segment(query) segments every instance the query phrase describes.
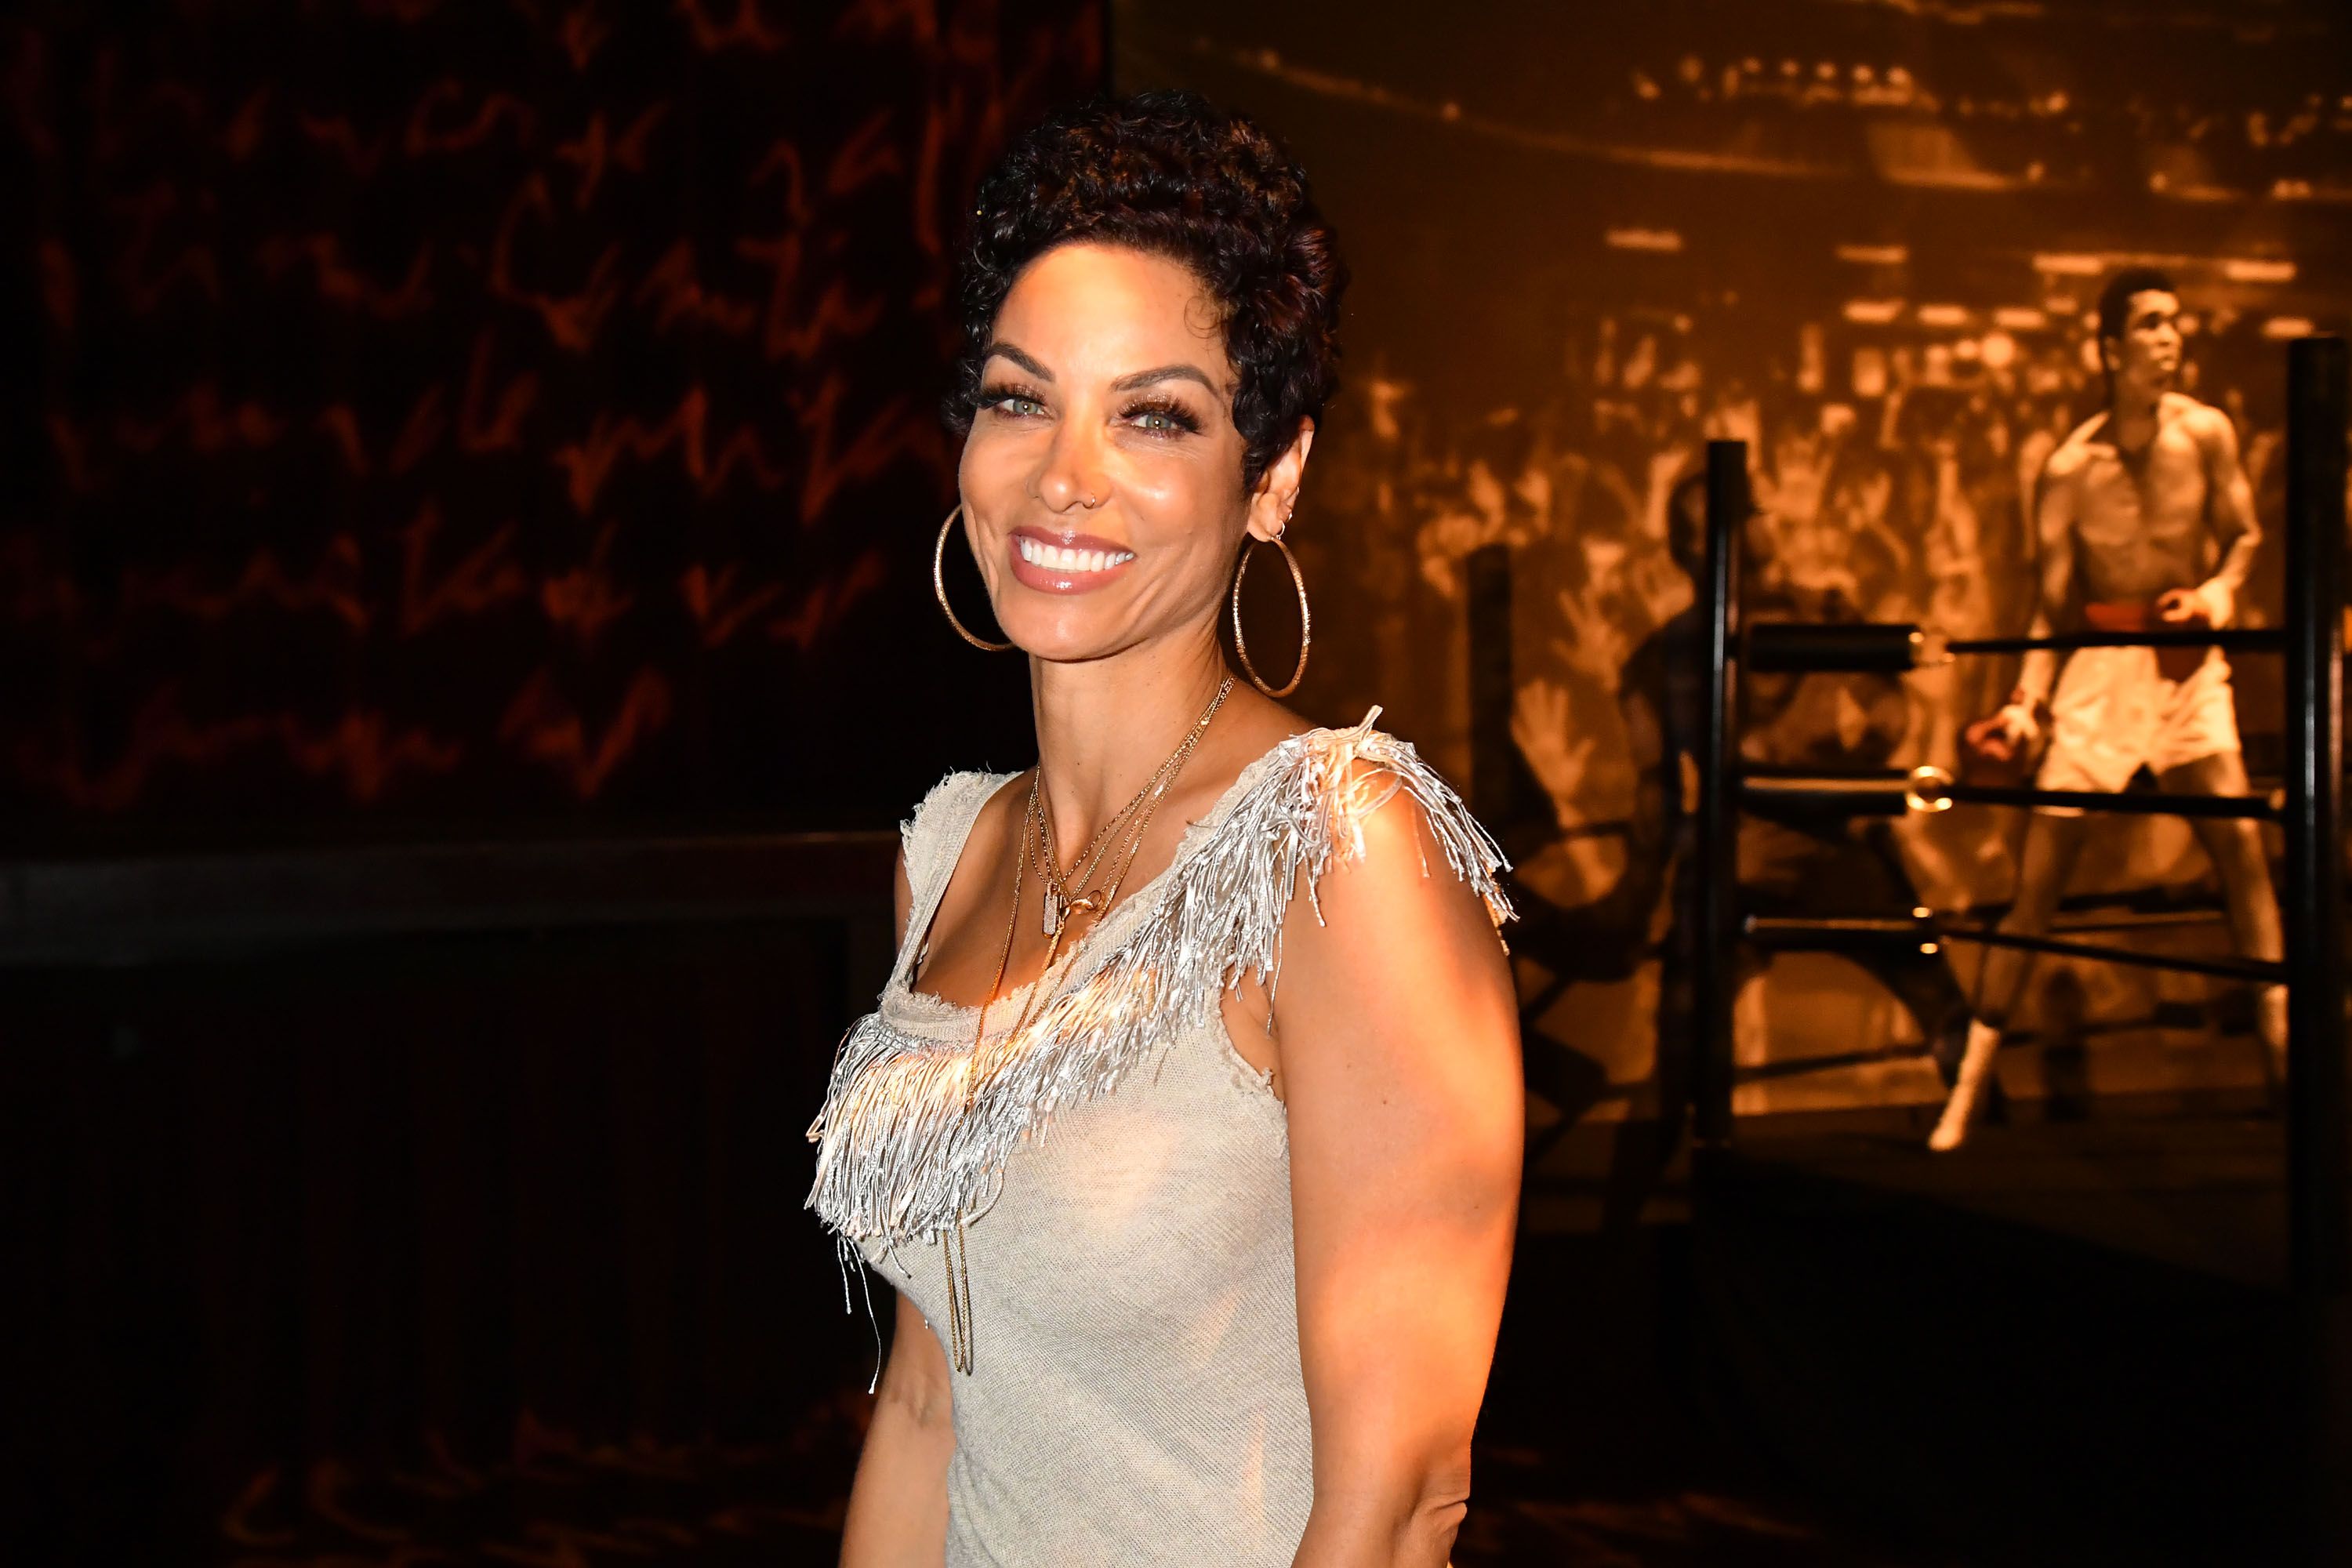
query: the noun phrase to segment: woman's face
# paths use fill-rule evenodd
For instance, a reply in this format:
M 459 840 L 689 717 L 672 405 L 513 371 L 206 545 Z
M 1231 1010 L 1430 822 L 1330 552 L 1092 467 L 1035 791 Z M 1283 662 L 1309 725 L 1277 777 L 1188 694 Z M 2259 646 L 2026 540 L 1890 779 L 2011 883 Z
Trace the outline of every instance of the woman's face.
M 1231 417 L 1235 382 L 1215 306 L 1181 264 L 1119 247 L 1076 242 L 1045 253 L 1018 276 L 1001 309 L 982 372 L 982 399 L 961 457 L 960 482 L 969 538 L 1005 635 L 1026 652 L 1055 662 L 1095 659 L 1213 625 L 1244 529 L 1266 538 L 1278 531 L 1296 496 L 1311 427 L 1249 493 L 1240 481 L 1245 446 Z

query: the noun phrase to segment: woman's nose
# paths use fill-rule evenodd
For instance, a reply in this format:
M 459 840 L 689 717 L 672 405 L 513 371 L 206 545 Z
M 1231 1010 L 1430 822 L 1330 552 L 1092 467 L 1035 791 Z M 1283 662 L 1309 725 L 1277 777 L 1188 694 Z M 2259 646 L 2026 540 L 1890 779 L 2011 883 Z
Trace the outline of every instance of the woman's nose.
M 1038 479 L 1038 496 L 1051 510 L 1091 510 L 1108 498 L 1109 485 L 1102 465 L 1099 438 L 1074 427 L 1075 421 L 1057 428 Z

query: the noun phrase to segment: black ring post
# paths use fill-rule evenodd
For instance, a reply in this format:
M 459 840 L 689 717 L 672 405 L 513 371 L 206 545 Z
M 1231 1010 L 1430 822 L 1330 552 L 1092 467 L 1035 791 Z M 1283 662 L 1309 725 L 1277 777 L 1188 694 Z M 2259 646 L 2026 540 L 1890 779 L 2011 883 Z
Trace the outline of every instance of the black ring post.
M 2342 676 L 2348 356 L 2342 338 L 2301 339 L 2290 346 L 2286 510 L 2287 758 L 2285 830 L 2285 951 L 2290 972 L 2287 1089 L 2287 1144 L 2291 1280 L 2303 1311 L 2309 1352 L 2305 1485 L 2313 1562 L 2342 1563 L 2352 1538 L 2341 1481 L 2352 1452 L 2352 1239 L 2347 1184 L 2344 980 Z
M 1694 1137 L 1700 1145 L 1722 1145 L 1731 1131 L 1733 1063 L 1732 1016 L 1734 961 L 1739 918 L 1737 870 L 1737 782 L 1732 775 L 1738 710 L 1733 640 L 1738 634 L 1737 595 L 1739 545 L 1749 509 L 1745 442 L 1714 439 L 1707 444 L 1706 475 L 1706 549 L 1705 590 L 1709 606 L 1707 724 L 1698 767 L 1699 931 L 1694 966 Z

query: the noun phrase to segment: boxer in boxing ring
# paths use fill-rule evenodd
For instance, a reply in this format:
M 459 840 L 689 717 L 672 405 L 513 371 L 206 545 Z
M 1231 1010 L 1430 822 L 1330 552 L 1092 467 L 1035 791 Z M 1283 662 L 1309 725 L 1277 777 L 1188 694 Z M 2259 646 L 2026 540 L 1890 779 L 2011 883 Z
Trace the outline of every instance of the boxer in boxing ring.
M 2177 390 L 2182 357 L 2179 296 L 2168 277 L 2148 268 L 2131 268 L 2110 279 L 2098 300 L 2099 351 L 2107 376 L 2107 405 L 2050 454 L 2035 490 L 2040 595 L 2030 636 L 2047 637 L 2074 628 L 2124 632 L 2230 625 L 2261 538 L 2232 423 L 2225 414 Z M 2034 782 L 2042 790 L 2121 792 L 2144 767 L 2168 793 L 2241 795 L 2247 790 L 2228 663 L 2218 647 L 2091 647 L 2064 657 L 2046 649 L 2028 654 L 2009 704 L 1966 732 L 1968 749 L 1991 763 L 2016 765 L 2046 736 Z M 1952 1091 L 1929 1142 L 1938 1152 L 1960 1146 L 1986 1090 L 2002 1031 L 2031 974 L 2032 952 L 1997 946 L 1986 952 L 1968 1037 Z M 2242 956 L 2276 962 L 2284 954 L 2281 921 L 2260 832 L 2254 821 L 2197 818 L 2191 824 L 2220 874 L 2231 931 Z M 2000 930 L 2036 937 L 2047 931 L 2085 839 L 2079 810 L 2042 806 L 2031 814 L 2020 854 L 2015 899 Z M 2261 993 L 2258 1027 L 2277 1068 L 2285 1044 L 2285 987 L 2273 984 Z

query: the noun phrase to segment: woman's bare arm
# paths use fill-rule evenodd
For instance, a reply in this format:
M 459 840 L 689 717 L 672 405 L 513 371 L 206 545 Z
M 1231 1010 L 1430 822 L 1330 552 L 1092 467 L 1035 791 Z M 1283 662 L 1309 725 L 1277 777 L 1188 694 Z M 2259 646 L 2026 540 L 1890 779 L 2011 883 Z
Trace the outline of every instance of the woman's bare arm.
M 893 1343 L 850 1494 L 843 1534 L 842 1568 L 939 1568 L 944 1558 L 948 1510 L 945 1475 L 954 1447 L 949 1365 L 935 1333 L 907 1297 L 898 1295 Z
M 1362 821 L 1362 858 L 1336 863 L 1318 886 L 1326 925 L 1304 897 L 1294 900 L 1286 926 L 1276 1017 L 1290 1131 L 1301 1350 L 1312 1426 L 1314 1500 L 1296 1563 L 1301 1568 L 1438 1568 L 1445 1563 L 1469 1495 L 1471 1436 L 1486 1384 L 1507 1277 L 1521 1160 L 1523 1110 L 1517 1014 L 1508 966 L 1480 899 L 1451 873 L 1415 803 L 1401 793 Z
M 944 1475 L 954 1447 L 950 1368 L 937 1337 L 912 1302 L 898 1294 L 892 1348 L 878 1385 L 877 1404 L 853 1483 L 844 1529 L 841 1562 L 845 1568 L 934 1568 L 943 1562 L 948 1510 Z M 912 897 L 901 851 L 895 879 L 896 926 L 903 945 Z

